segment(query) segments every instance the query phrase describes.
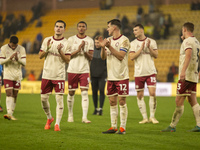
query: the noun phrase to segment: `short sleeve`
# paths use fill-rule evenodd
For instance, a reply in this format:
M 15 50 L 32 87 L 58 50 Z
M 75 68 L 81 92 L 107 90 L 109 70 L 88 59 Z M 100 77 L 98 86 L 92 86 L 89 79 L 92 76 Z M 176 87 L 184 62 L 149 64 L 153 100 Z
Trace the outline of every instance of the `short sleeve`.
M 40 49 L 41 50 L 45 52 L 46 52 L 47 48 L 47 44 L 48 38 L 45 38 L 43 41 L 43 42 Z
M 153 50 L 157 50 L 158 48 L 157 49 L 157 44 L 155 40 L 151 40 L 151 45 L 150 46 Z
M 1 47 L 0 52 L 0 58 L 4 58 L 5 60 L 6 56 L 3 49 Z
M 71 55 L 71 48 L 68 40 L 67 42 L 66 40 L 65 45 L 65 53 L 64 51 L 65 55 Z
M 94 42 L 91 38 L 89 45 L 89 51 L 93 51 L 94 49 Z
M 184 50 L 188 49 L 192 49 L 192 44 L 188 39 L 185 43 L 184 41 Z
M 120 46 L 120 51 L 124 51 L 127 52 L 128 51 L 130 47 L 130 43 L 128 39 L 126 37 L 122 42 Z
M 130 44 L 130 52 L 135 52 L 134 42 L 133 40 Z
M 21 58 L 26 58 L 26 52 L 24 47 L 22 47 L 20 52 Z

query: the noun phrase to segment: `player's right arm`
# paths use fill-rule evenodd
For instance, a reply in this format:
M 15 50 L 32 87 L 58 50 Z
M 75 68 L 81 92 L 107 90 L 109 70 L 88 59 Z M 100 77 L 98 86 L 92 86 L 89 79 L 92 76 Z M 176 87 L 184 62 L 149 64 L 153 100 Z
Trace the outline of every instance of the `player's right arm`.
M 132 43 L 131 46 L 130 55 L 129 53 L 130 57 L 130 58 L 133 62 L 134 59 L 138 58 L 138 57 L 141 53 L 144 48 L 145 42 L 143 42 L 139 50 L 136 52 L 135 51 L 133 48 Z
M 50 50 L 52 43 L 50 38 L 47 42 L 47 45 L 46 43 L 45 45 L 46 41 L 45 39 L 42 45 L 42 47 L 39 53 L 39 58 L 41 59 L 45 57 L 46 58 L 49 52 L 49 48 Z
M 5 52 L 3 48 L 2 50 L 0 50 L 1 51 L 0 56 L 0 64 L 2 65 L 8 62 L 12 61 L 12 60 L 16 55 L 16 53 L 15 53 L 10 57 L 6 58 Z

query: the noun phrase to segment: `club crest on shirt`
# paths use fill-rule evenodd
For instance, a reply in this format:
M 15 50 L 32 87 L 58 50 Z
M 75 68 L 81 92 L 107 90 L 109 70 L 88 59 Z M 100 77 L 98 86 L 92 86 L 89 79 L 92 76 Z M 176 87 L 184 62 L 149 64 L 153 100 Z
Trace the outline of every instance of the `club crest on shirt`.
M 117 48 L 119 46 L 119 42 L 118 41 L 115 45 Z
M 6 84 L 6 87 L 9 87 L 9 84 Z

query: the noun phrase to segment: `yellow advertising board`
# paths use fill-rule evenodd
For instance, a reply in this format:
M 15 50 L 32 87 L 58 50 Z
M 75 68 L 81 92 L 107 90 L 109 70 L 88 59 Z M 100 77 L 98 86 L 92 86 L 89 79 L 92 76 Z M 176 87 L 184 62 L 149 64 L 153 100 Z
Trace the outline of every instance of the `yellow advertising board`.
M 41 81 L 22 81 L 21 84 L 21 91 L 20 89 L 19 93 L 32 94 L 40 94 L 41 88 Z M 166 93 L 166 95 L 164 94 L 161 96 L 176 96 L 176 91 L 177 83 L 173 83 L 169 84 L 169 83 L 165 85 L 168 86 L 169 86 L 169 90 L 171 90 L 171 94 L 167 93 L 169 94 Z M 197 97 L 200 97 L 200 83 L 198 83 L 197 86 Z M 68 92 L 68 83 L 66 80 L 65 85 L 65 94 L 69 93 Z M 91 84 L 89 84 L 89 88 L 88 93 L 90 95 L 92 95 Z M 76 91 L 76 94 L 81 94 L 81 91 L 79 87 Z M 157 85 L 157 89 L 159 89 L 160 84 L 166 84 L 164 83 L 159 83 L 158 81 Z M 6 93 L 5 92 L 4 86 L 1 87 L 2 93 Z M 136 96 L 136 92 L 133 94 L 132 95 L 130 90 L 129 89 L 130 95 Z M 136 84 L 131 82 L 130 83 L 129 85 Z M 156 92 L 158 92 L 157 95 L 159 95 L 159 90 Z M 106 92 L 106 87 L 105 89 L 105 94 Z M 54 94 L 54 91 L 53 92 Z

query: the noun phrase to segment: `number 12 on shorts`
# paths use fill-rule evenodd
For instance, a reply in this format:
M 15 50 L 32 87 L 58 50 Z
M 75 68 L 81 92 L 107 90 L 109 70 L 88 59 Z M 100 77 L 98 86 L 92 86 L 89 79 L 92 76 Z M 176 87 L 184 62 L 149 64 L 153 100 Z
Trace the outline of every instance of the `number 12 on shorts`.
M 125 84 L 119 84 L 120 88 L 120 91 L 127 91 L 127 85 Z

